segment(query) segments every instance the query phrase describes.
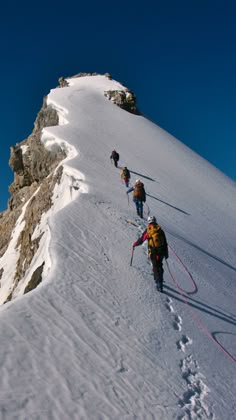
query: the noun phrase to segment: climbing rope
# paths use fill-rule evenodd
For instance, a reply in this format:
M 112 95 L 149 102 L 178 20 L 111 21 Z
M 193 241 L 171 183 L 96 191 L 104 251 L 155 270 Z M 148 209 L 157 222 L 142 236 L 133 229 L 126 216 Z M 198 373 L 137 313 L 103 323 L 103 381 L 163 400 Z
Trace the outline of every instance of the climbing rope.
M 193 290 L 189 292 L 187 292 L 180 288 L 180 285 L 179 287 L 182 291 L 183 292 L 189 295 L 197 292 L 197 286 L 191 274 L 185 265 L 170 245 L 168 245 L 168 246 L 171 251 L 175 256 L 183 267 L 187 274 L 189 278 L 190 278 L 193 285 Z M 169 267 L 168 268 L 169 270 Z
M 216 344 L 227 357 L 235 364 L 236 364 L 236 359 L 218 342 L 212 335 L 201 321 L 200 319 L 192 309 L 187 300 L 184 294 L 184 293 L 189 294 L 195 293 L 193 291 L 191 292 L 184 292 L 179 285 L 169 266 L 168 262 L 166 259 L 166 264 L 169 272 L 175 285 L 179 292 L 184 302 L 187 306 L 193 317 L 197 323 L 204 332 L 208 337 L 212 341 Z M 172 252 L 179 261 L 186 271 L 191 280 L 194 285 L 194 289 L 196 292 L 197 288 L 197 287 L 195 282 L 190 273 L 184 264 L 172 248 L 168 245 Z

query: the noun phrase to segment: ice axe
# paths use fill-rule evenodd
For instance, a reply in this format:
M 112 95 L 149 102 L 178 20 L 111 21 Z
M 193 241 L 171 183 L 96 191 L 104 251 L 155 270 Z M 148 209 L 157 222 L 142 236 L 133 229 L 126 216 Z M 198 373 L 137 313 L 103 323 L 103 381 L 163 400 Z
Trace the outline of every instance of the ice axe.
M 133 257 L 134 253 L 134 247 L 132 247 L 132 252 L 130 262 L 130 266 L 132 266 Z

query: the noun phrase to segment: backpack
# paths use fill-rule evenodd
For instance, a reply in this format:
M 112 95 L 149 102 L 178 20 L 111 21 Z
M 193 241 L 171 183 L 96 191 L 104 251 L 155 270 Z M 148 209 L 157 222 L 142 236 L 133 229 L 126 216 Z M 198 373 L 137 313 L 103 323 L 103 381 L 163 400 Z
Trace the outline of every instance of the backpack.
M 153 223 L 149 225 L 148 225 L 147 229 L 148 237 L 148 247 L 152 249 L 155 248 L 163 248 L 163 250 L 165 250 L 167 245 L 165 235 L 159 224 Z
M 130 177 L 130 173 L 128 169 L 126 168 L 124 168 L 122 172 L 123 177 L 127 179 L 131 178 Z
M 145 202 L 146 198 L 145 195 L 144 184 L 141 182 L 140 182 L 134 186 L 134 195 L 133 193 L 134 198 L 140 199 L 140 200 Z

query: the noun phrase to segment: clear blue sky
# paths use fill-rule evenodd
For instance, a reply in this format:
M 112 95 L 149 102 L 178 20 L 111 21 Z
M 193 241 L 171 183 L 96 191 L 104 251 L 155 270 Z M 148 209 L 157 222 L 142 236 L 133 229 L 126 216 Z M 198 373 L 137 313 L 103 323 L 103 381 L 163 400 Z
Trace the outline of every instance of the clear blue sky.
M 14 176 L 8 166 L 10 146 L 25 139 L 32 131 L 34 121 L 43 101 L 43 96 L 48 94 L 50 89 L 56 87 L 60 76 L 69 76 L 81 72 L 111 73 L 113 78 L 123 83 L 136 93 L 140 110 L 149 118 L 201 155 L 234 180 L 236 180 L 236 27 L 236 2 L 227 0 L 170 0 L 138 2 L 131 0 L 117 2 L 92 0 L 88 2 L 72 1 L 68 3 L 54 0 L 28 3 L 24 1 L 18 2 L 2 3 L 0 16 L 1 92 L 1 182 L 0 211 L 7 207 L 8 187 Z

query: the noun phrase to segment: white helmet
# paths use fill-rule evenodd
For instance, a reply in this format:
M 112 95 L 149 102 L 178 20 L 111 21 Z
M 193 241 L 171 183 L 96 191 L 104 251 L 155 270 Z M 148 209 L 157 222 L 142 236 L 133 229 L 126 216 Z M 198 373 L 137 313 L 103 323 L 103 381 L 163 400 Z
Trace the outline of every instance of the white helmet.
M 149 224 L 152 223 L 156 223 L 156 217 L 154 216 L 149 216 L 148 218 L 148 222 Z
M 135 182 L 135 184 L 137 184 L 141 182 L 140 179 L 137 179 Z

